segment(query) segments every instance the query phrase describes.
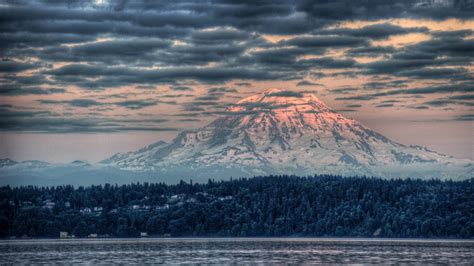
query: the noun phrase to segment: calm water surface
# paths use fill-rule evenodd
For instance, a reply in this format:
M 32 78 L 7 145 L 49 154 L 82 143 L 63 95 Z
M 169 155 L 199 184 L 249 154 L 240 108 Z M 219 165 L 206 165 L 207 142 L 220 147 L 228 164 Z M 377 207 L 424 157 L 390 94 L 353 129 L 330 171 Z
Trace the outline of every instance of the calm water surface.
M 185 238 L 181 239 L 117 239 L 75 240 L 18 240 L 0 241 L 0 264 L 19 263 L 80 263 L 89 264 L 106 263 L 164 263 L 168 264 L 197 263 L 225 264 L 238 263 L 258 264 L 273 263 L 383 263 L 427 263 L 474 264 L 474 241 L 440 240 L 383 240 L 308 238 Z

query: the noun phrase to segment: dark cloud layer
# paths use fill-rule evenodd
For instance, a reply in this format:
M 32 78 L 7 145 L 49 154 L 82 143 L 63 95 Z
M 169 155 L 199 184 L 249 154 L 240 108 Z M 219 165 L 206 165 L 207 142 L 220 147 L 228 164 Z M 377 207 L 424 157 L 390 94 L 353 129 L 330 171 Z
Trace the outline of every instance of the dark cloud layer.
M 360 87 L 329 88 L 330 93 L 343 95 L 340 101 L 371 100 L 385 96 L 449 93 L 467 94 L 472 91 L 473 72 L 469 69 L 474 57 L 474 42 L 472 30 L 447 31 L 431 31 L 423 27 L 408 27 L 377 21 L 398 18 L 443 20 L 450 18 L 473 19 L 474 5 L 469 1 L 388 0 L 244 1 L 215 0 L 207 1 L 182 0 L 174 1 L 121 0 L 95 1 L 44 0 L 40 1 L 7 0 L 0 7 L 0 97 L 37 96 L 40 108 L 62 105 L 75 109 L 112 108 L 141 109 L 161 104 L 180 105 L 184 111 L 214 114 L 225 109 L 228 99 L 236 96 L 255 81 L 293 81 L 298 86 L 318 86 L 321 78 L 366 77 L 369 81 Z M 130 99 L 126 96 L 112 97 L 121 101 L 107 100 L 105 96 L 96 98 L 79 96 L 71 100 L 59 100 L 51 98 L 63 93 L 74 98 L 76 92 L 98 92 L 121 87 L 137 88 L 142 93 L 154 92 L 159 84 L 169 86 L 165 94 L 158 92 L 160 100 L 149 96 Z M 401 47 L 375 45 L 373 42 L 411 33 L 427 34 L 431 39 Z M 473 99 L 456 99 L 445 97 L 435 102 L 427 102 L 425 106 L 433 107 L 454 104 L 466 106 Z M 69 128 L 101 129 L 104 124 L 83 120 L 71 121 Z M 373 24 L 351 29 L 340 24 L 358 20 L 373 21 Z M 45 130 L 58 128 L 49 124 L 60 123 L 54 118 L 42 117 Z M 26 127 L 23 120 L 16 125 L 4 128 L 21 130 Z M 209 90 L 200 93 L 193 84 L 205 85 Z M 359 63 L 360 56 L 374 58 L 368 63 Z M 286 37 L 271 42 L 268 34 Z M 239 87 L 239 91 L 223 84 L 230 81 Z M 287 91 L 285 96 L 300 97 L 297 92 Z M 152 130 L 148 127 L 133 126 L 135 130 Z M 433 85 L 411 85 L 414 81 Z M 116 129 L 132 130 L 118 125 Z M 10 119 L 8 123 L 14 124 L 15 120 Z M 380 80 L 387 75 L 390 79 Z
M 48 88 L 28 87 L 24 87 L 24 88 L 13 86 L 0 86 L 0 96 L 9 96 L 30 95 L 43 95 L 58 94 L 62 94 L 66 92 L 66 90 L 65 89 L 57 88 Z
M 116 106 L 134 110 L 156 105 L 161 101 L 148 99 L 142 100 L 131 100 L 112 102 L 100 102 L 93 99 L 74 99 L 72 100 L 39 100 L 40 103 L 46 105 L 64 104 L 72 107 L 87 108 L 91 107 L 104 106 Z M 174 104 L 174 102 L 163 102 L 161 103 Z
M 461 66 L 470 65 L 474 57 L 474 40 L 465 38 L 466 31 L 444 34 L 440 32 L 435 34 L 433 39 L 417 43 L 403 48 L 394 52 L 389 59 L 365 64 L 364 66 L 369 74 L 395 74 L 401 76 L 408 76 L 421 79 L 456 78 L 451 76 L 456 70 L 462 79 L 468 77 L 472 79 L 472 75 L 468 75 L 467 70 L 457 69 L 438 69 L 439 67 L 452 66 Z
M 336 99 L 343 100 L 358 100 L 362 101 L 374 99 L 380 97 L 386 96 L 401 95 L 421 95 L 425 94 L 446 93 L 452 93 L 456 92 L 465 93 L 470 93 L 474 92 L 474 85 L 469 83 L 460 83 L 458 84 L 440 85 L 436 86 L 422 87 L 406 89 L 396 90 L 391 90 L 377 93 L 357 95 L 358 96 L 341 97 Z
M 457 116 L 455 119 L 455 120 L 462 121 L 474 121 L 474 115 L 470 114 L 466 114 L 466 115 Z
M 282 97 L 288 97 L 301 98 L 305 96 L 301 93 L 293 91 L 278 91 L 280 92 L 276 92 L 269 94 L 269 96 Z
M 299 81 L 296 86 L 322 86 L 322 84 L 315 82 L 308 81 L 306 80 L 301 80 L 303 81 Z
M 97 114 L 94 118 L 80 117 L 68 117 L 47 111 L 30 111 L 14 110 L 12 105 L 5 108 L 0 108 L 0 130 L 5 131 L 45 132 L 64 133 L 110 132 L 131 131 L 175 131 L 179 129 L 168 127 L 158 126 L 159 124 L 169 121 L 165 119 L 120 119 L 101 116 Z M 92 104 L 83 101 L 82 105 Z M 81 105 L 78 101 L 77 104 Z

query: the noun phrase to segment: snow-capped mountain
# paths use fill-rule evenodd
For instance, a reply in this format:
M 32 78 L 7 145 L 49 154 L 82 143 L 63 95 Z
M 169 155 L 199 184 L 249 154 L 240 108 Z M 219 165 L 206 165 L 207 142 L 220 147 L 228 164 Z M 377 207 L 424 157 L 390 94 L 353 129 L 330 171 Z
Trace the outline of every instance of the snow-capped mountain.
M 8 159 L 0 159 L 0 185 L 59 185 L 64 184 L 85 185 L 111 183 L 123 184 L 133 182 L 160 182 L 175 183 L 182 179 L 202 182 L 212 178 L 249 177 L 257 175 L 280 174 L 312 175 L 319 174 L 335 174 L 347 176 L 361 175 L 394 178 L 402 177 L 466 179 L 473 177 L 473 164 L 471 160 L 460 160 L 434 152 L 419 146 L 408 146 L 395 142 L 354 120 L 345 117 L 332 110 L 312 94 L 303 94 L 276 89 L 270 89 L 262 93 L 251 96 L 232 105 L 222 116 L 203 128 L 181 132 L 171 143 L 160 141 L 133 152 L 117 154 L 97 164 L 91 164 L 84 161 L 75 161 L 64 164 L 51 164 L 40 161 L 25 161 L 19 162 Z
M 10 159 L 0 159 L 0 186 L 7 185 L 19 186 L 22 185 L 38 185 L 42 186 L 53 185 L 86 185 L 110 183 L 126 184 L 132 182 L 153 182 L 152 176 L 141 173 L 136 173 L 129 171 L 124 171 L 111 166 L 99 164 L 91 164 L 87 162 L 78 160 L 68 163 L 49 163 L 41 161 L 33 160 L 17 162 Z
M 0 168 L 12 166 L 18 164 L 18 162 L 10 159 L 8 158 L 4 158 L 6 159 L 0 159 Z
M 0 168 L 3 168 L 10 169 L 10 168 L 19 170 L 38 169 L 45 168 L 49 166 L 50 166 L 50 164 L 46 162 L 37 160 L 28 160 L 20 162 L 15 161 L 8 158 L 4 158 L 6 159 L 0 159 Z
M 171 143 L 157 142 L 134 152 L 115 155 L 103 161 L 103 164 L 137 172 L 155 172 L 169 176 L 210 178 L 236 176 L 248 176 L 268 174 L 286 174 L 309 175 L 319 174 L 366 175 L 386 177 L 461 178 L 472 178 L 473 164 L 468 160 L 459 160 L 429 150 L 419 146 L 408 146 L 395 142 L 352 119 L 349 119 L 334 111 L 312 94 L 303 94 L 277 89 L 269 89 L 262 93 L 251 96 L 240 101 L 228 108 L 224 115 L 203 128 L 181 132 Z

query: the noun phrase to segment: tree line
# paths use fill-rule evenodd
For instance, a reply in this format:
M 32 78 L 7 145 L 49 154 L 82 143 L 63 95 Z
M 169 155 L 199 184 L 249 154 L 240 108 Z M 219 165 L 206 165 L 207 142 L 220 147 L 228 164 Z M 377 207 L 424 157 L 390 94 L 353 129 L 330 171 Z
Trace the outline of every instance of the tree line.
M 218 181 L 210 180 L 206 183 L 198 184 L 182 181 L 178 184 L 150 183 L 122 185 L 104 185 L 84 187 L 63 186 L 47 187 L 26 186 L 20 187 L 5 186 L 0 188 L 0 237 L 58 237 L 61 231 L 77 237 L 86 237 L 95 234 L 106 237 L 138 237 L 144 231 L 149 236 L 232 236 L 240 237 L 269 236 L 393 237 L 410 238 L 417 237 L 438 238 L 474 238 L 474 179 L 462 181 L 450 181 L 407 179 L 385 179 L 361 177 L 347 177 L 324 175 L 305 177 L 287 176 L 283 175 Z

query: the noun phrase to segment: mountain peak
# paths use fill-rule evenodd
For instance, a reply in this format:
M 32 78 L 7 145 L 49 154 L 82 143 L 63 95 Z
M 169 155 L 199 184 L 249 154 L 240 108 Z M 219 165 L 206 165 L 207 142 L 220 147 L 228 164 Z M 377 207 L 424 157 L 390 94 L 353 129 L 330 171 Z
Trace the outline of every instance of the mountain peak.
M 227 110 L 231 112 L 254 111 L 264 111 L 275 110 L 296 111 L 296 110 L 309 113 L 314 112 L 322 113 L 325 112 L 331 112 L 331 109 L 313 94 L 305 93 L 277 88 L 270 88 L 260 93 L 250 96 L 239 101 Z

